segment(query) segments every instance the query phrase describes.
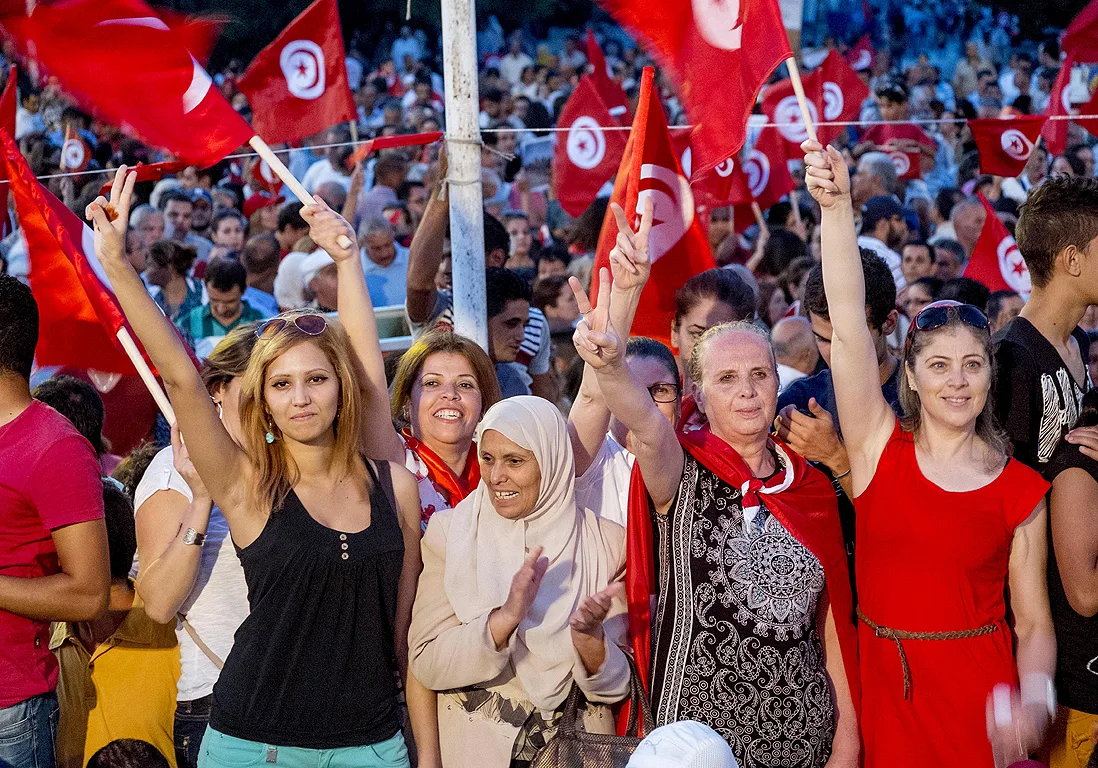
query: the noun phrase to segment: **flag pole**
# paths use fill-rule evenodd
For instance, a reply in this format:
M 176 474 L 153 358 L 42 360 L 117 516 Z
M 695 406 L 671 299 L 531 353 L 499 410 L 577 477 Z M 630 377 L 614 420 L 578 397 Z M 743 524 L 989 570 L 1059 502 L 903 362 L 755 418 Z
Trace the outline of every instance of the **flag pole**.
M 162 388 L 138 348 L 127 328 L 123 325 L 118 331 L 116 336 L 133 365 L 167 421 L 173 426 L 176 422 L 174 410 Z
M 790 200 L 795 223 L 798 228 L 799 228 L 803 225 L 801 213 L 799 207 L 799 189 L 794 189 L 790 191 Z
M 785 61 L 788 68 L 791 82 L 796 96 L 808 138 L 814 141 L 818 140 L 817 134 L 809 111 L 806 97 L 798 66 L 795 57 L 791 57 Z
M 760 205 L 757 202 L 753 201 L 751 207 L 757 223 L 760 228 L 764 230 L 766 229 L 766 225 Z
M 349 120 L 348 123 L 350 131 L 352 143 L 357 146 L 359 139 L 357 120 Z
M 255 134 L 248 143 L 292 192 L 302 204 L 307 206 L 316 204 L 314 199 L 270 148 L 259 136 Z M 351 248 L 353 243 L 347 236 L 341 234 L 338 243 L 342 248 Z

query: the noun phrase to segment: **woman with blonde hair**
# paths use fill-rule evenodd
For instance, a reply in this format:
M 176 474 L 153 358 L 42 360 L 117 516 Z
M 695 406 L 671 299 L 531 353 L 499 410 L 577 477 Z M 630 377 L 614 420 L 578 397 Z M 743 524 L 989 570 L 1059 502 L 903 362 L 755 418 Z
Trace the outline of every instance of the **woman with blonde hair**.
M 96 249 L 124 311 L 161 374 L 195 468 L 227 521 L 249 586 L 250 614 L 239 629 L 214 691 L 211 718 L 198 763 L 208 767 L 271 763 L 300 767 L 325 762 L 372 766 L 407 766 L 409 762 L 398 718 L 397 671 L 405 673 L 408 625 L 420 567 L 418 497 L 413 477 L 401 466 L 361 456 L 363 387 L 345 331 L 320 315 L 294 311 L 263 323 L 243 378 L 240 403 L 242 447 L 228 433 L 177 335 L 153 303 L 125 257 L 123 247 L 135 176 L 123 166 L 117 173 L 109 204 L 102 196 L 88 206 L 88 217 L 94 221 Z M 304 210 L 314 236 L 340 264 L 358 260 L 357 248 L 339 248 L 336 241 L 349 231 L 345 223 L 320 200 Z

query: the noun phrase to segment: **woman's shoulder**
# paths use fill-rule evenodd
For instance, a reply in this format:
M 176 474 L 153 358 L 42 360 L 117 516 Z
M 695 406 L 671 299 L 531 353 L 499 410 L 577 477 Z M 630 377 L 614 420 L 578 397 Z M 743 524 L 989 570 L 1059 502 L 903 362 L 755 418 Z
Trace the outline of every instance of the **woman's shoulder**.
M 135 514 L 139 511 L 142 505 L 157 492 L 170 490 L 181 494 L 189 503 L 194 495 L 180 473 L 175 469 L 173 448 L 169 445 L 158 452 L 150 462 L 136 488 L 134 496 L 134 506 Z

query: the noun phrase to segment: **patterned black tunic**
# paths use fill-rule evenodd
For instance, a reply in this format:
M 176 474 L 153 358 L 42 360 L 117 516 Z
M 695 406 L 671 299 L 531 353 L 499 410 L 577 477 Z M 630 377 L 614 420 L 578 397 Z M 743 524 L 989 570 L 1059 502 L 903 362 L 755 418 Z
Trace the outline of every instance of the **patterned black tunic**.
M 822 563 L 762 507 L 745 522 L 740 489 L 730 486 L 687 453 L 680 489 L 667 516 L 657 515 L 659 550 L 659 592 L 654 620 L 653 703 L 658 726 L 687 718 L 708 724 L 728 741 L 741 768 L 822 768 L 830 756 L 834 727 L 834 706 L 816 627 L 817 604 L 825 583 Z

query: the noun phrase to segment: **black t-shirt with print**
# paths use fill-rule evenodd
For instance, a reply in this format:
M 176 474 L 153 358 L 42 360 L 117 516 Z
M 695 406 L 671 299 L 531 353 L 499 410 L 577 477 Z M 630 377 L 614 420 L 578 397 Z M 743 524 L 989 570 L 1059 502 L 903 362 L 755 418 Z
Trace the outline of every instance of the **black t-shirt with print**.
M 1056 688 L 1061 705 L 1078 711 L 1098 715 L 1098 616 L 1086 617 L 1076 612 L 1069 603 L 1059 571 L 1050 529 L 1049 534 L 1050 549 L 1047 572 L 1048 593 L 1057 642 Z M 1042 470 L 1045 479 L 1051 482 L 1063 471 L 1075 468 L 1082 469 L 1098 482 L 1098 462 L 1082 454 L 1077 446 L 1065 441 L 1055 450 L 1052 458 Z
M 1082 396 L 1091 386 L 1086 365 L 1089 355 L 1089 339 L 1082 329 L 1076 328 L 1072 334 L 1077 342 L 1083 363 L 1084 381 L 1077 382 L 1051 343 L 1026 319 L 1017 316 L 994 336 L 996 372 L 995 412 L 1014 447 L 1014 457 L 1041 473 L 1062 439 L 1074 426 L 1080 413 Z

